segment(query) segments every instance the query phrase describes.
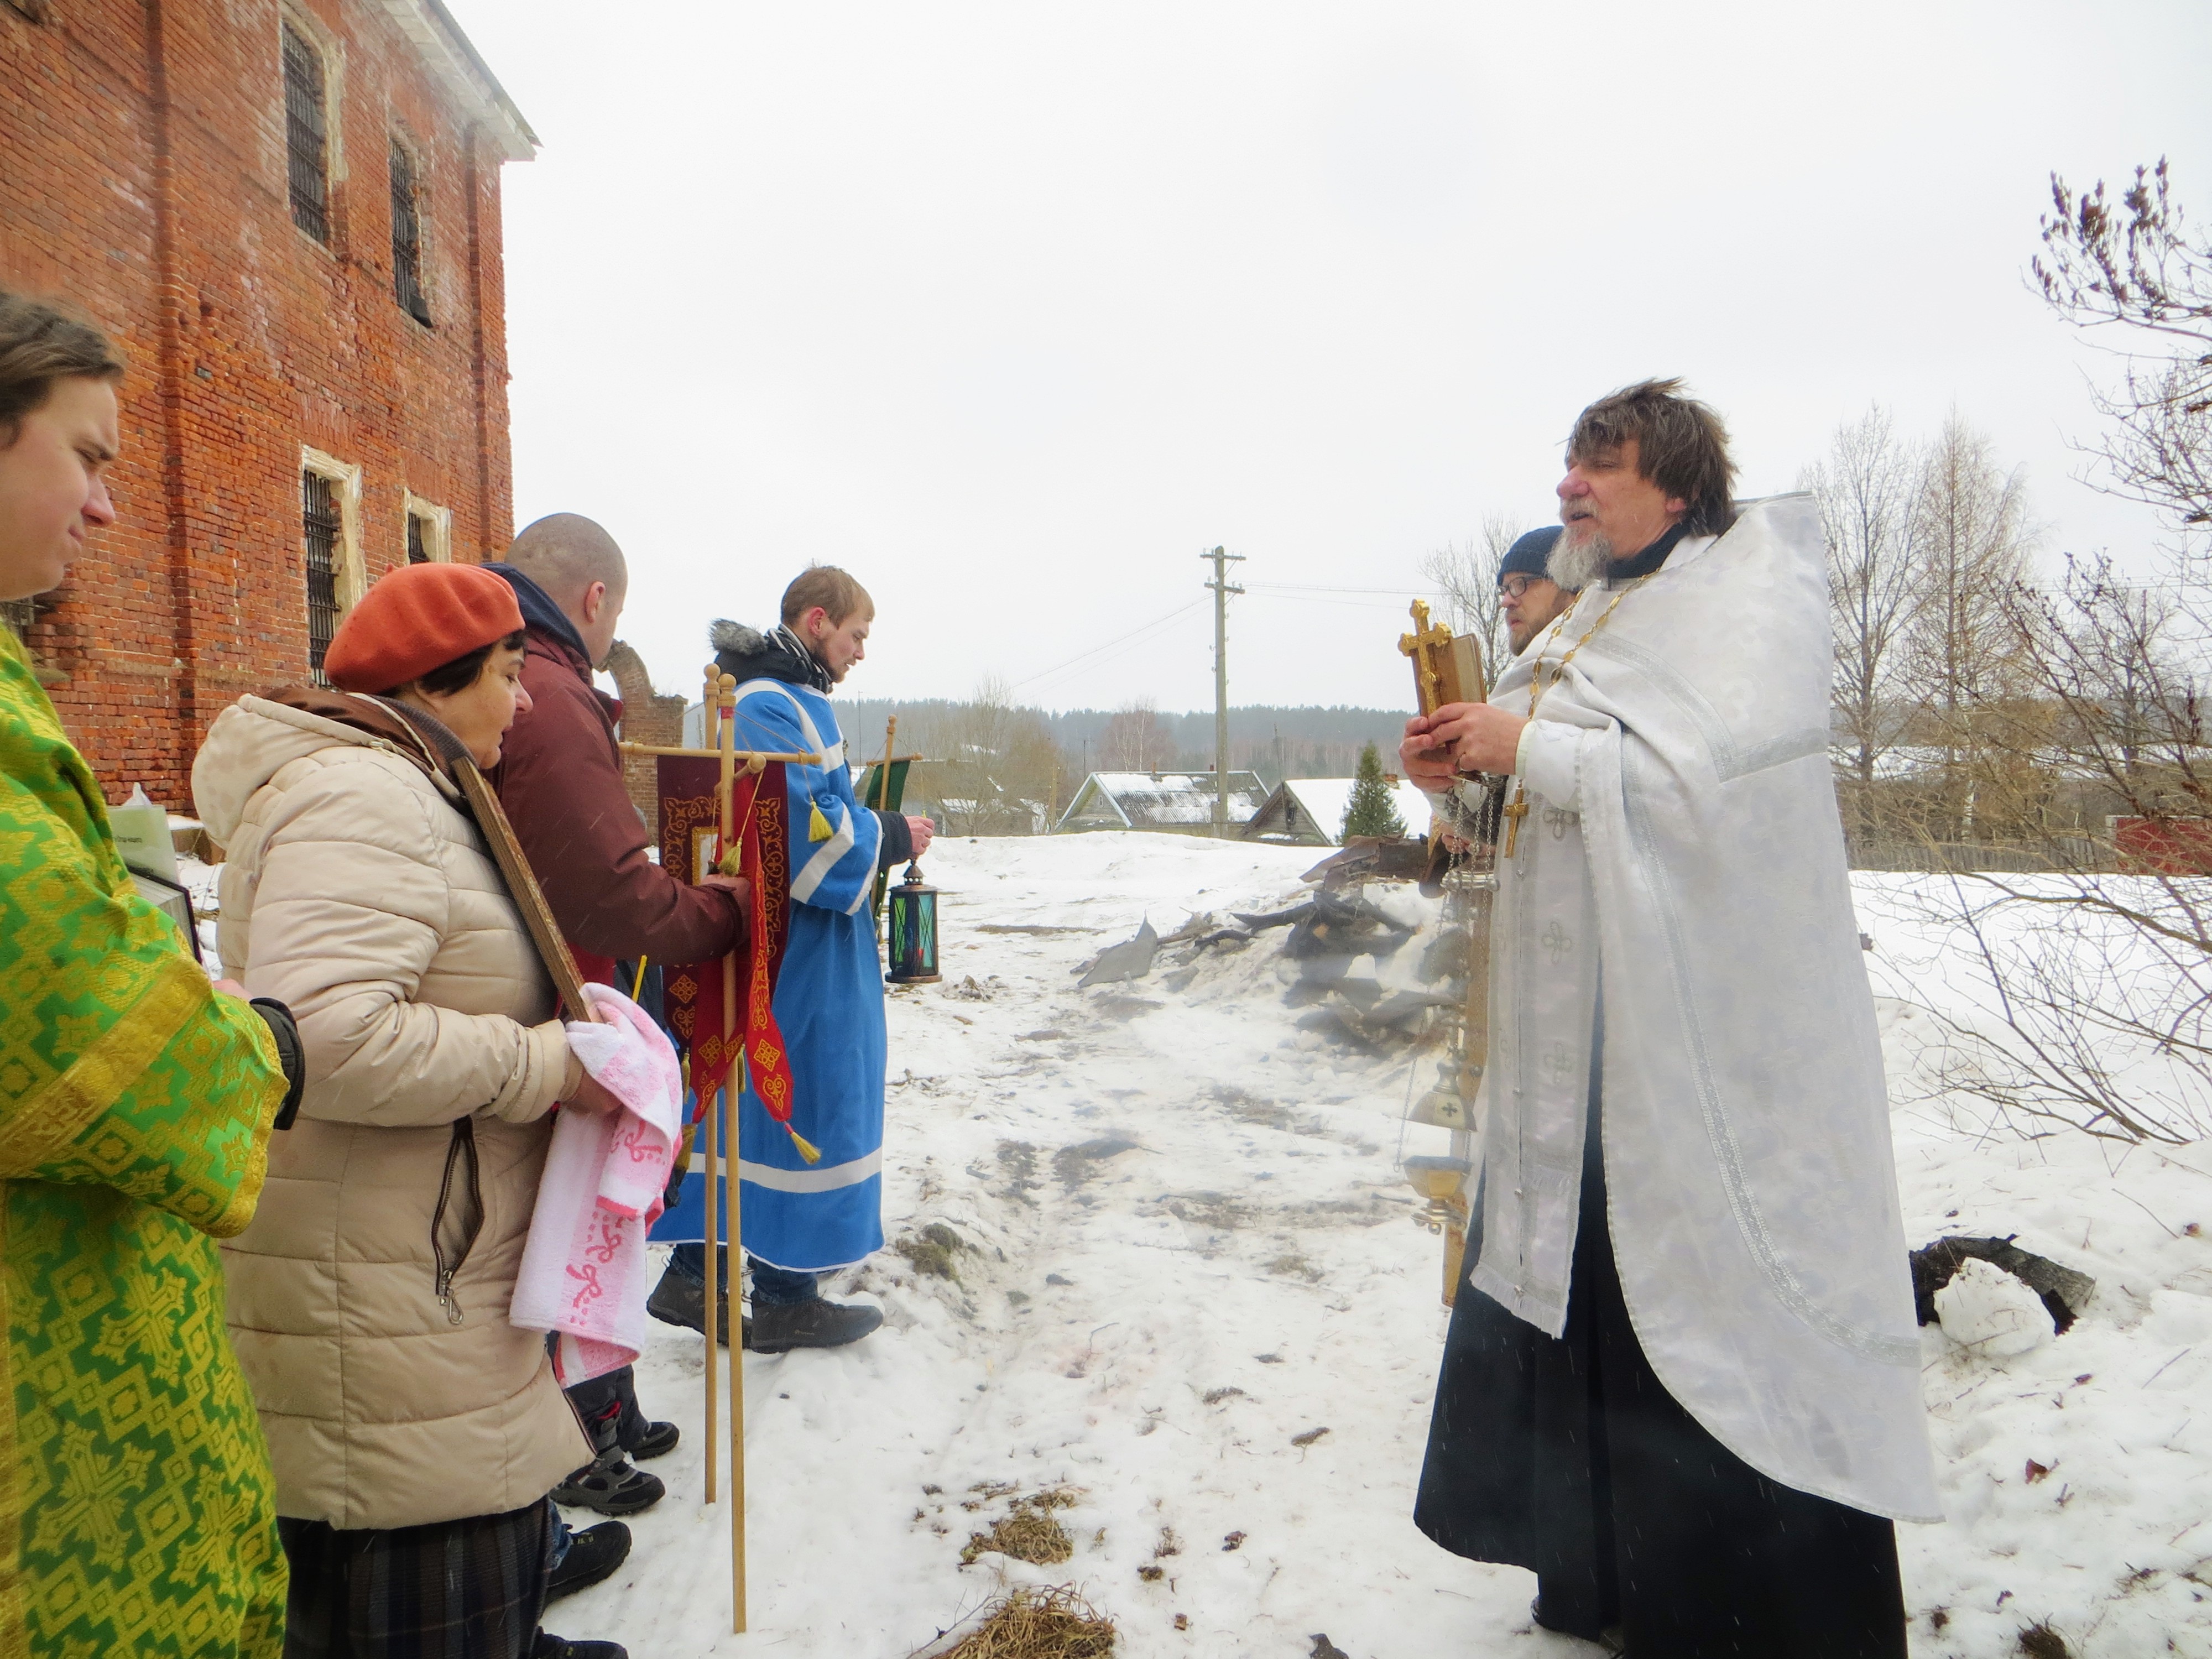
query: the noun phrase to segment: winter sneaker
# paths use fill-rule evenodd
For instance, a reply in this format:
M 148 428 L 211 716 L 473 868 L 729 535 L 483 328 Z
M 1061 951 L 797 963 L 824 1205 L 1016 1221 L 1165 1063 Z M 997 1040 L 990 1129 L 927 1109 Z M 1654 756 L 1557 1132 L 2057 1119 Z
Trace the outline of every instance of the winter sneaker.
M 883 1323 L 880 1310 L 862 1304 L 840 1304 L 818 1297 L 798 1303 L 784 1304 L 756 1302 L 747 1346 L 760 1353 L 779 1353 L 796 1348 L 826 1348 L 847 1345 L 867 1335 Z
M 567 1553 L 550 1575 L 545 1598 L 548 1603 L 603 1581 L 620 1567 L 629 1553 L 633 1544 L 629 1529 L 621 1522 L 608 1521 L 572 1533 Z
M 556 1504 L 568 1507 L 586 1508 L 607 1516 L 628 1516 L 650 1508 L 665 1496 L 665 1486 L 659 1478 L 633 1468 L 618 1445 L 601 1454 L 592 1462 L 574 1472 L 550 1494 Z
M 622 1449 L 634 1462 L 646 1461 L 660 1456 L 673 1449 L 680 1441 L 680 1429 L 672 1422 L 641 1420 L 635 1431 L 625 1437 L 622 1443 Z
M 531 1659 L 629 1659 L 628 1650 L 617 1643 L 589 1640 L 574 1641 L 551 1635 L 541 1630 L 537 1633 Z
M 704 1334 L 707 1329 L 704 1288 L 672 1271 L 665 1272 L 648 1300 L 648 1313 L 661 1322 Z M 726 1291 L 717 1304 L 716 1339 L 723 1346 L 728 1346 Z M 750 1348 L 751 1321 L 741 1319 L 741 1341 Z

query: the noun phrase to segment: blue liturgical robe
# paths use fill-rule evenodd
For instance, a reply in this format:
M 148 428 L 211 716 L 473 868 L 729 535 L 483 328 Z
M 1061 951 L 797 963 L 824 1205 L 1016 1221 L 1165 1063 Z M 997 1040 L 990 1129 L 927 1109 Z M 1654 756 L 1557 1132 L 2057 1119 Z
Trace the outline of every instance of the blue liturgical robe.
M 858 803 L 836 717 L 828 699 L 811 689 L 763 678 L 738 687 L 736 716 L 738 747 L 767 752 L 822 752 L 827 765 L 786 763 L 787 805 L 792 872 L 790 932 L 773 1002 L 795 1084 L 792 1127 L 823 1153 L 819 1164 L 806 1164 L 790 1135 L 747 1085 L 738 1109 L 743 1246 L 757 1260 L 786 1270 L 820 1272 L 854 1264 L 882 1246 L 880 1195 L 886 1049 L 883 974 L 868 901 L 883 834 L 878 817 Z M 696 1164 L 678 1204 L 653 1231 L 657 1240 L 702 1238 L 705 1172 Z

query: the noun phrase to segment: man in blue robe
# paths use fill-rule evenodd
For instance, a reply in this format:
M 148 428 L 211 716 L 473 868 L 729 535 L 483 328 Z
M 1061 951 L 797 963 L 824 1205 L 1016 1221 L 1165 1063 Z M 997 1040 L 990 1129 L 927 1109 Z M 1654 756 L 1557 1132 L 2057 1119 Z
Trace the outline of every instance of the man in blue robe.
M 789 1132 L 748 1086 L 737 1109 L 743 1244 L 750 1261 L 753 1306 L 744 1344 L 758 1352 L 840 1346 L 863 1337 L 882 1322 L 878 1309 L 830 1302 L 819 1294 L 818 1275 L 856 1263 L 883 1245 L 880 1204 L 885 1050 L 883 974 L 868 898 L 878 872 L 927 851 L 932 821 L 865 808 L 859 801 L 829 694 L 863 656 L 874 610 L 866 592 L 845 571 L 817 565 L 803 573 L 784 593 L 781 626 L 767 634 L 730 622 L 715 622 L 711 633 L 721 671 L 737 678 L 737 745 L 740 750 L 822 755 L 823 764 L 785 763 L 791 867 L 791 926 L 773 1002 L 795 1083 Z M 653 1307 L 665 1318 L 694 1289 L 699 1317 L 675 1320 L 704 1330 L 703 1246 L 679 1246 Z M 818 1163 L 806 1163 L 792 1131 L 821 1152 Z

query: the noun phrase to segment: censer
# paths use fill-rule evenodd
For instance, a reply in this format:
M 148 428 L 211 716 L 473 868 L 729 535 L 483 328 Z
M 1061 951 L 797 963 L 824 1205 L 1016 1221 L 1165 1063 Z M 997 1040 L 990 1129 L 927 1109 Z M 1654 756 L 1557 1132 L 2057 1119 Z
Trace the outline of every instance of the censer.
M 937 982 L 939 979 L 938 918 L 938 890 L 924 884 L 917 860 L 908 864 L 902 882 L 889 890 L 887 896 L 889 982 L 896 985 Z

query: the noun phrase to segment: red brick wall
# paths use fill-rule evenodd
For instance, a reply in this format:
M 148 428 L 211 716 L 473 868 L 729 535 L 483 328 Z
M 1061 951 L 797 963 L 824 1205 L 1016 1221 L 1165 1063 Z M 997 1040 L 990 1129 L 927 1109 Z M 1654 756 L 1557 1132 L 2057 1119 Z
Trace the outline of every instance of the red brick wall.
M 360 538 L 369 580 L 405 557 L 405 492 L 452 510 L 453 556 L 477 560 L 503 549 L 512 532 L 497 139 L 471 123 L 374 0 L 301 0 L 301 10 L 332 61 L 331 235 L 327 249 L 294 226 L 288 201 L 279 0 L 67 0 L 37 22 L 0 3 L 0 285 L 69 299 L 112 331 L 132 358 L 123 395 L 124 453 L 111 474 L 120 520 L 41 607 L 30 636 L 64 721 L 115 799 L 137 781 L 173 809 L 189 810 L 189 763 L 207 724 L 240 693 L 307 677 L 307 621 L 299 478 L 302 444 L 363 467 Z M 396 131 L 418 158 L 429 329 L 402 312 L 392 290 L 387 154 Z
M 657 695 L 644 662 L 633 647 L 620 641 L 614 643 L 606 668 L 616 680 L 623 705 L 621 736 L 625 741 L 667 747 L 681 746 L 686 701 L 683 696 Z M 655 845 L 659 840 L 658 763 L 656 757 L 635 756 L 624 757 L 625 781 L 630 797 L 643 814 Z

